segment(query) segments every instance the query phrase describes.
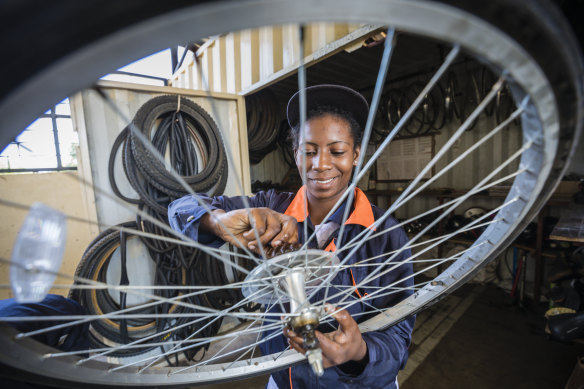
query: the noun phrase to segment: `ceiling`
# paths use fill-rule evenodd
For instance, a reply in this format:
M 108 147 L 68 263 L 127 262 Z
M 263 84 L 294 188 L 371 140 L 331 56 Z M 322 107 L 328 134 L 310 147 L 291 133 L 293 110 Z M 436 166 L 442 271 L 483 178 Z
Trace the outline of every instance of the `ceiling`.
M 362 93 L 369 100 L 375 85 L 385 44 L 381 43 L 372 47 L 362 47 L 352 52 L 341 51 L 319 62 L 307 66 L 306 71 L 307 86 L 322 84 L 338 84 L 350 87 Z M 425 75 L 430 76 L 440 65 L 450 49 L 436 41 L 402 34 L 398 36 L 396 47 L 393 53 L 386 82 L 386 86 L 397 81 Z M 271 85 L 267 88 L 275 95 L 280 103 L 284 106 L 288 100 L 298 89 L 298 78 L 296 73 Z

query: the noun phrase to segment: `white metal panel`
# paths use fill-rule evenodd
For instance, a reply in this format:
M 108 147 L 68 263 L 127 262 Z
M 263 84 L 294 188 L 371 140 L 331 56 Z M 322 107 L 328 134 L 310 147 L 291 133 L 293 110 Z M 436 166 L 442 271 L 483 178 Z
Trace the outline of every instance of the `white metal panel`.
M 252 77 L 252 66 L 246 66 L 246 64 L 252 64 L 252 34 L 251 30 L 244 30 L 239 33 L 240 37 L 240 49 L 241 59 L 240 63 L 242 64 L 241 69 L 236 69 L 236 73 L 239 70 L 241 77 L 241 88 L 244 89 L 252 85 L 253 82 Z
M 238 69 L 240 65 L 240 56 L 239 35 L 237 35 L 237 42 L 236 39 L 236 34 L 232 33 L 225 36 L 225 61 L 226 67 L 225 71 L 226 83 L 226 92 L 231 93 L 235 93 L 239 88 L 236 83 L 236 79 L 238 80 L 240 86 L 240 75 L 236 73 L 236 69 Z
M 283 25 L 282 28 L 282 48 L 283 68 L 287 68 L 292 66 L 298 61 L 299 55 L 299 41 L 298 37 L 299 33 L 298 26 L 296 25 Z

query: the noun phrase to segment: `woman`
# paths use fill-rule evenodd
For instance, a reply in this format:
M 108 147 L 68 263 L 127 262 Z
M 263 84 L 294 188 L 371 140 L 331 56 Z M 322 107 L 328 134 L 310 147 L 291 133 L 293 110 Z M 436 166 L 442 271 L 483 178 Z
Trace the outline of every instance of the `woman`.
M 296 193 L 261 192 L 249 198 L 250 212 L 246 211 L 241 197 L 204 198 L 212 212 L 210 214 L 190 196 L 175 201 L 169 208 L 169 218 L 172 227 L 198 241 L 216 247 L 226 241 L 239 246 L 244 245 L 257 253 L 258 245 L 249 219 L 254 220 L 262 245 L 277 247 L 286 243 L 304 242 L 304 222 L 310 237 L 316 226 L 318 238 L 308 246 L 329 251 L 334 251 L 368 228 L 375 229 L 373 223 L 384 213 L 369 202 L 361 190 L 357 189 L 340 243 L 338 235 L 346 204 L 341 204 L 328 219 L 324 220 L 348 187 L 354 167 L 359 159 L 361 132 L 367 120 L 368 104 L 360 94 L 349 88 L 336 85 L 320 85 L 306 88 L 307 118 L 304 131 L 299 130 L 299 93 L 295 94 L 288 103 L 287 113 L 292 135 L 296 163 L 301 173 L 306 161 L 306 184 Z M 386 266 L 396 268 L 386 274 L 374 278 L 363 287 L 356 288 L 347 307 L 333 316 L 339 324 L 333 332 L 334 326 L 321 325 L 316 332 L 323 355 L 324 374 L 318 378 L 306 364 L 273 373 L 267 388 L 323 388 L 327 387 L 384 388 L 397 388 L 397 372 L 405 365 L 414 318 L 410 318 L 385 330 L 361 334 L 356 323 L 365 320 L 374 309 L 392 306 L 412 293 L 411 288 L 413 284 L 411 264 L 402 262 L 411 255 L 409 250 L 404 250 Z M 368 263 L 383 263 L 390 255 L 380 255 L 399 249 L 407 243 L 407 237 L 400 227 L 368 240 L 346 261 L 349 265 L 361 260 L 369 259 Z M 376 266 L 356 266 L 340 270 L 332 281 L 328 296 L 333 296 L 347 286 L 359 284 Z M 263 353 L 277 353 L 289 346 L 304 354 L 302 337 L 284 328 L 282 335 L 260 344 Z M 360 299 L 388 285 L 403 289 L 396 294 L 376 293 L 374 298 Z M 378 226 L 376 231 L 384 231 L 397 223 L 391 216 Z M 312 300 L 321 301 L 325 296 L 321 290 Z M 337 253 L 341 262 L 350 250 Z M 333 297 L 327 301 L 333 305 L 341 297 Z M 305 200 L 309 215 L 305 216 Z

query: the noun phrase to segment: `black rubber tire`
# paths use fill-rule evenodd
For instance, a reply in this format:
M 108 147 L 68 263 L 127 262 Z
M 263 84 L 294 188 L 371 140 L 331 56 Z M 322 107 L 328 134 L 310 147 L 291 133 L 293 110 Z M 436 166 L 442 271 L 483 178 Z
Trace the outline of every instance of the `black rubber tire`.
M 250 160 L 250 164 L 257 164 L 270 152 L 274 150 L 277 140 L 282 119 L 282 112 L 273 93 L 269 89 L 265 89 L 255 94 L 246 97 L 246 106 L 248 137 L 248 144 Z
M 165 201 L 161 201 L 161 199 L 154 199 L 151 194 L 152 191 L 149 187 L 147 180 L 142 175 L 136 165 L 131 148 L 131 144 L 132 140 L 129 136 L 123 146 L 123 164 L 127 179 L 132 187 L 138 194 L 141 200 L 159 214 L 164 216 L 167 212 L 167 206 L 170 201 L 170 197 Z
M 116 196 L 129 203 L 138 204 L 142 202 L 138 199 L 133 199 L 126 196 L 122 194 L 117 185 L 115 178 L 115 162 L 118 151 L 126 139 L 128 131 L 127 127 L 122 130 L 115 140 L 111 150 L 108 162 L 108 174 L 111 188 Z M 123 162 L 122 165 L 127 176 L 127 171 Z M 124 157 L 124 149 L 121 150 L 122 158 Z
M 458 100 L 460 93 L 457 76 L 453 71 L 449 71 L 445 78 L 444 84 L 445 96 L 444 106 L 446 122 L 450 123 L 456 120 L 458 121 L 461 117 L 460 112 L 460 103 Z M 449 101 L 446 101 L 446 98 L 449 98 Z
M 181 98 L 180 103 L 180 111 L 189 118 L 198 133 L 204 140 L 208 156 L 207 164 L 198 174 L 183 178 L 195 192 L 205 192 L 214 186 L 220 179 L 223 172 L 225 156 L 225 151 L 221 134 L 215 122 L 203 108 L 189 99 Z M 132 153 L 137 164 L 143 172 L 149 176 L 156 187 L 174 197 L 178 197 L 186 193 L 185 188 L 169 174 L 164 165 L 144 147 L 136 135 L 131 132 L 130 137 L 132 141 Z M 147 139 L 151 139 L 151 133 L 156 121 L 160 116 L 177 111 L 179 102 L 177 96 L 157 96 L 148 101 L 139 109 L 134 118 L 133 123 L 144 135 Z
M 110 259 L 107 253 L 114 247 L 119 246 L 120 234 L 118 230 L 111 229 L 107 229 L 91 242 L 76 269 L 75 275 L 78 277 L 93 280 L 99 280 L 107 269 Z M 89 313 L 94 313 L 98 307 L 94 307 L 92 301 L 91 290 L 87 289 L 73 289 L 69 296 L 82 305 Z M 102 312 L 112 312 L 119 309 L 112 300 L 107 289 L 95 290 L 96 295 L 96 299 Z M 122 342 L 122 338 L 109 326 L 99 321 L 93 321 L 92 326 L 99 334 L 116 342 Z M 120 227 L 136 229 L 136 222 L 128 222 L 120 225 Z M 140 337 L 141 331 L 132 331 L 131 336 Z M 122 355 L 126 355 L 127 349 Z

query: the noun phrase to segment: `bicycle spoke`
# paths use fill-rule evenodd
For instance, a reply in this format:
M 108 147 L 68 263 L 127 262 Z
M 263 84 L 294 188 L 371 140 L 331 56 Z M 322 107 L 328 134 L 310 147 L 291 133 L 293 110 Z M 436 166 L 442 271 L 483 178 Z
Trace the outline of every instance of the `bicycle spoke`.
M 445 212 L 431 223 L 413 238 L 404 246 L 388 257 L 384 262 L 389 263 L 399 255 L 424 234 L 436 223 L 438 223 L 442 218 L 464 201 L 464 199 L 460 199 Z M 402 262 L 399 262 L 389 269 L 380 273 L 381 268 L 378 268 L 369 273 L 367 277 L 360 283 L 362 285 L 367 283 L 374 279 L 384 275 L 407 262 L 408 258 Z M 515 198 L 496 208 L 494 210 L 471 222 L 468 226 L 476 225 L 488 215 L 488 217 L 518 199 Z M 432 245 L 412 256 L 409 258 L 414 258 L 422 254 L 432 248 L 449 239 L 448 235 Z M 473 189 L 488 181 L 493 175 L 497 174 L 499 169 L 503 169 L 505 166 L 500 166 L 496 169 L 478 184 Z M 340 264 L 342 266 L 347 262 L 360 246 L 362 244 L 358 244 L 343 260 Z M 317 291 L 316 289 L 309 297 L 309 300 Z M 327 279 L 327 282 L 333 278 L 330 274 Z M 514 158 L 512 157 L 508 160 L 509 164 Z M 518 155 L 513 156 L 516 158 Z
M 180 302 L 180 300 L 206 292 L 199 291 L 184 295 L 180 295 L 170 298 L 164 298 L 159 296 L 141 293 L 137 291 L 128 291 L 140 295 L 144 295 L 157 301 L 121 310 L 100 315 L 81 315 L 77 316 L 73 315 L 56 316 L 24 317 L 1 317 L 0 322 L 37 321 L 41 320 L 46 321 L 55 321 L 74 320 L 73 322 L 65 323 L 25 333 L 21 333 L 16 336 L 18 339 L 52 331 L 58 329 L 64 328 L 91 321 L 105 318 L 114 319 L 151 318 L 164 317 L 174 318 L 179 317 L 196 317 L 219 313 L 221 312 L 215 309 L 193 304 Z M 153 306 L 158 305 L 163 303 L 170 303 L 205 312 L 201 314 L 196 313 L 184 314 L 125 314 L 128 312 Z M 233 315 L 235 317 L 252 317 L 257 315 L 250 313 Z M 0 261 L 9 263 L 11 261 L 0 259 Z M 92 283 L 100 283 L 90 280 L 85 280 Z
M 434 213 L 444 208 L 446 208 L 457 202 L 462 197 L 457 197 L 452 200 L 431 209 L 411 218 L 369 236 L 367 239 L 372 239 L 404 226 L 412 222 Z M 525 169 L 521 169 L 511 174 L 486 185 L 476 188 L 467 192 L 471 196 L 481 192 L 509 180 L 525 172 Z M 342 252 L 358 245 L 362 237 L 363 236 L 359 235 L 353 239 L 336 252 Z
M 449 139 L 441 149 L 424 168 L 400 195 L 384 214 L 384 215 L 374 222 L 378 225 L 386 220 L 402 203 L 403 198 L 406 197 L 421 180 L 425 174 L 429 171 L 463 133 L 483 110 L 489 102 L 493 99 L 497 92 L 501 88 L 503 81 L 503 77 L 501 77 L 493 87 L 489 93 L 465 121 L 457 131 Z M 495 169 L 494 172 L 497 173 L 501 171 L 501 166 L 506 166 L 527 149 L 520 149 L 520 154 L 515 154 L 504 164 Z M 489 182 L 485 178 L 480 184 L 476 185 L 474 189 L 478 186 L 479 188 L 483 182 Z M 369 232 L 365 231 L 357 236 L 367 235 Z M 493 173 L 487 177 L 490 179 Z M 417 97 L 422 97 L 422 94 Z
M 223 357 L 228 354 L 221 354 L 221 352 L 230 346 L 237 338 L 234 337 L 212 356 L 209 361 L 210 361 Z M 248 329 L 252 326 L 256 324 L 260 319 L 256 319 L 247 326 L 246 329 Z M 204 365 L 209 362 L 205 361 L 206 362 L 200 362 L 196 365 Z M 244 348 L 238 350 L 238 351 L 244 349 L 246 348 Z
M 185 340 L 189 340 L 195 336 L 204 329 L 212 324 L 216 321 L 222 319 L 230 311 L 243 305 L 245 305 L 241 303 L 246 301 L 244 300 L 232 307 L 224 311 L 218 315 L 212 320 L 187 337 Z M 154 364 L 166 355 L 174 353 L 176 349 L 182 346 L 184 342 L 180 342 L 170 350 L 152 361 L 148 364 L 140 369 L 137 373 L 140 373 L 144 371 Z M 263 295 L 268 294 L 264 292 L 267 288 L 259 290 L 250 296 L 249 297 L 250 300 L 254 295 L 263 294 Z M 260 319 L 255 319 L 254 322 L 255 322 Z M 265 315 L 261 317 L 262 319 Z
M 305 53 L 304 55 L 305 34 L 306 30 L 304 25 L 298 25 L 298 32 L 299 59 L 298 76 L 299 111 L 299 123 L 298 123 L 300 134 L 299 141 L 305 142 L 306 136 L 307 104 L 306 103 L 306 71 L 304 61 Z M 307 167 L 306 148 L 304 144 L 300 143 L 298 147 L 301 154 L 301 172 L 300 170 L 302 184 L 306 187 L 307 183 Z M 303 213 L 305 220 L 303 224 L 303 237 L 306 238 L 308 231 L 308 209 L 307 194 L 303 198 Z M 302 247 L 300 251 L 304 252 L 305 264 L 306 266 L 308 258 L 307 251 L 308 246 L 304 245 L 307 247 Z
M 235 268 L 245 274 L 249 274 L 248 270 L 238 265 L 223 258 L 220 254 L 233 255 L 231 251 L 218 248 L 212 248 L 201 244 L 183 235 L 167 226 L 143 211 L 137 210 L 141 216 L 148 218 L 152 222 L 156 222 L 158 226 L 163 228 L 167 231 L 187 240 L 173 238 L 151 233 L 136 229 L 116 225 L 110 226 L 99 222 L 81 218 L 66 214 L 63 215 L 69 220 L 86 223 L 121 232 L 125 232 L 129 234 L 146 238 L 194 248 L 198 249 L 210 255 L 227 265 Z M 24 210 L 30 210 L 30 206 L 28 205 L 0 199 L 0 204 Z M 96 190 L 97 186 L 92 189 Z
M 182 368 L 183 369 L 178 369 L 170 373 L 172 375 L 180 373 L 184 371 L 189 370 L 193 368 L 197 368 L 200 366 L 210 362 L 213 360 L 240 352 L 250 347 L 252 345 L 247 345 L 242 347 L 224 354 L 220 356 L 214 357 L 214 359 L 208 360 L 194 365 Z M 266 342 L 278 336 L 282 336 L 282 334 L 276 331 L 268 336 L 257 342 L 259 344 Z M 265 327 L 263 331 L 270 328 Z
M 267 266 L 266 261 L 267 257 L 262 242 L 261 244 L 260 235 L 255 224 L 255 219 L 251 215 L 250 204 L 243 187 L 242 180 L 238 179 L 236 181 L 239 190 L 242 195 L 241 197 L 246 211 L 259 248 L 261 256 L 264 260 L 263 262 L 258 261 L 245 247 L 244 251 L 249 254 L 257 266 L 262 266 L 264 270 L 273 276 L 271 269 Z M 227 128 L 221 125 L 221 115 L 219 115 L 214 99 L 212 98 L 207 77 L 203 72 L 199 62 L 198 63 L 197 69 L 203 85 L 203 89 L 206 93 L 211 106 L 212 111 L 218 122 L 220 128 Z M 281 300 L 282 300 L 282 295 L 287 297 L 287 292 L 282 290 L 273 280 L 271 283 L 275 293 L 278 297 L 278 303 L 283 312 L 285 310 Z M 229 142 L 225 142 L 226 154 L 230 166 L 238 166 L 233 159 Z M 233 239 L 237 240 L 234 235 L 221 223 L 220 223 Z M 198 61 L 198 58 L 195 54 L 195 60 Z M 199 204 L 203 205 L 198 199 Z M 210 209 L 206 211 L 210 213 Z
M 325 215 L 325 220 L 331 216 L 334 211 L 356 187 L 356 184 L 379 157 L 404 124 L 407 122 L 413 113 L 423 101 L 423 96 L 430 91 L 446 71 L 457 56 L 461 47 L 457 46 L 454 46 L 443 63 L 426 85 L 415 101 L 413 102 L 404 115 L 370 159 L 362 170 L 360 174 L 356 174 L 348 188 L 326 216 Z M 327 283 L 334 277 L 335 271 L 329 277 L 325 283 Z M 309 239 L 314 239 L 317 233 L 313 233 Z M 308 298 L 309 300 L 316 292 L 315 290 Z M 345 259 L 345 262 L 352 254 L 351 252 Z M 303 244 L 306 246 L 308 241 Z
M 378 232 L 377 232 L 366 239 L 372 239 L 376 237 L 381 236 L 387 233 L 403 226 L 424 216 L 429 215 L 439 210 L 450 206 L 460 200 L 463 197 L 459 197 L 452 200 L 423 213 Z M 432 238 L 419 243 L 414 243 L 408 242 L 408 248 L 412 248 L 425 245 L 432 242 L 439 240 L 447 236 L 449 238 L 476 228 L 485 227 L 500 220 L 494 220 L 474 226 L 466 226 L 452 233 Z M 492 187 L 498 185 L 526 171 L 523 169 L 485 185 L 470 190 L 467 195 L 471 196 Z M 364 262 L 379 258 L 402 251 L 401 249 L 396 249 L 382 254 L 358 261 L 351 265 L 341 265 L 317 267 L 317 270 L 321 268 L 350 268 L 358 265 Z M 359 244 L 355 242 L 345 245 L 336 251 L 337 254 L 347 250 Z M 350 242 L 356 241 L 362 242 L 358 237 Z M 315 257 L 314 260 L 315 261 L 323 257 Z M 309 265 L 308 269 L 315 269 Z M 313 271 L 311 274 L 317 273 Z
M 336 303 L 340 308 L 338 309 L 346 309 L 353 305 L 364 301 L 368 301 L 373 299 L 387 296 L 407 290 L 409 289 L 406 287 L 394 289 L 397 284 L 421 274 L 436 267 L 438 267 L 447 262 L 452 260 L 463 252 L 470 250 L 470 248 L 460 253 L 457 253 L 451 257 L 438 260 L 437 263 L 427 268 L 425 268 L 391 284 L 384 288 L 380 288 L 377 290 L 371 292 L 361 298 L 344 305 L 342 304 L 347 298 L 355 296 L 345 296 L 343 299 Z M 352 288 L 359 288 L 365 286 L 361 283 Z M 422 284 L 426 285 L 431 284 L 435 281 L 428 281 Z M 339 310 L 330 313 L 331 316 Z M 380 293 L 388 288 L 387 292 Z M 388 271 L 394 270 L 392 268 Z
M 490 139 L 504 128 L 506 128 L 509 124 L 523 113 L 528 102 L 528 97 L 526 97 L 520 106 L 507 118 L 481 139 L 470 147 L 464 152 L 436 174 L 413 192 L 400 201 L 396 200 L 395 209 L 399 208 L 400 206 L 404 204 L 434 182 L 443 175 L 450 170 L 479 147 Z M 419 175 L 420 179 L 423 175 Z
M 230 311 L 238 308 L 244 305 L 248 302 L 244 299 L 237 304 L 230 308 L 225 310 L 218 315 L 211 321 L 204 326 L 200 328 L 194 333 L 190 335 L 188 339 L 184 339 L 187 341 L 205 328 L 213 323 L 213 322 L 222 318 Z M 180 326 L 175 326 L 166 330 L 161 333 L 154 334 L 146 338 L 142 338 L 136 341 L 128 344 L 131 345 L 142 342 L 147 339 L 151 339 L 153 338 L 172 331 L 176 331 L 178 329 L 198 322 L 209 318 L 208 315 L 203 318 L 186 323 Z M 77 363 L 85 362 L 108 354 L 115 351 L 128 347 L 125 345 L 113 349 L 109 352 L 96 355 L 79 362 Z M 264 292 L 265 288 L 257 292 Z M 176 342 L 181 345 L 181 341 Z
M 206 338 L 201 339 L 201 341 L 195 342 L 188 346 L 177 349 L 174 351 L 175 353 L 187 350 L 191 348 L 208 344 L 214 341 L 231 338 L 236 338 L 245 334 L 251 334 L 275 328 L 278 328 L 281 324 L 279 322 L 261 328 L 244 331 L 238 331 L 222 335 L 217 335 L 212 337 Z M 159 357 L 157 356 L 151 356 L 153 357 L 146 358 L 138 362 L 127 363 L 127 364 L 110 369 L 110 371 L 115 371 L 140 363 Z M 268 339 L 264 339 L 257 343 L 262 343 Z M 172 374 L 178 373 L 180 371 L 174 371 Z M 189 367 L 194 367 L 199 365 L 192 365 Z M 236 352 L 242 350 L 240 349 L 232 352 Z M 230 353 L 222 355 L 225 356 L 230 354 Z
M 414 285 L 410 287 L 399 287 L 391 286 L 393 287 L 379 286 L 366 286 L 368 290 L 384 290 L 389 289 L 395 291 L 402 291 L 409 290 L 418 291 L 424 288 L 422 287 L 434 281 L 427 281 Z M 330 286 L 337 288 L 342 289 L 342 288 L 349 289 L 353 291 L 355 290 L 355 286 L 351 285 L 341 284 L 334 284 Z M 455 260 L 459 257 L 448 257 L 448 260 Z M 430 261 L 442 261 L 446 259 L 442 258 L 440 259 L 434 259 Z
M 357 288 L 365 285 L 369 282 L 382 276 L 392 271 L 406 263 L 412 258 L 419 256 L 442 243 L 448 240 L 451 236 L 445 236 L 445 237 L 426 248 L 404 260 L 405 261 L 396 263 L 390 268 L 380 272 L 381 268 L 376 269 L 372 272 L 359 283 L 356 286 Z M 479 224 L 479 222 L 515 202 L 518 198 L 514 198 L 500 206 L 471 222 L 468 226 L 473 226 Z M 419 272 L 400 280 L 396 281 L 388 286 L 392 286 L 423 272 L 436 267 L 443 263 L 439 262 Z M 474 250 L 481 245 L 488 244 L 487 240 L 474 245 L 473 245 L 463 252 Z M 393 254 L 384 262 L 390 265 L 392 258 L 393 260 L 396 254 Z M 448 259 L 442 260 L 447 261 Z
M 166 166 L 164 158 L 154 147 L 150 142 L 133 123 L 100 88 L 96 88 L 102 99 L 114 110 L 121 119 L 128 123 L 128 128 L 134 136 L 138 138 L 144 147 L 162 163 Z M 212 212 L 208 205 L 200 198 L 176 171 L 167 165 L 167 170 L 175 180 L 177 180 L 180 184 L 211 216 Z M 240 244 L 240 248 L 248 254 L 248 258 L 255 262 L 259 266 L 263 265 L 248 248 Z M 224 230 L 229 234 L 232 239 L 237 242 L 238 240 L 230 229 L 226 228 L 220 220 L 217 220 Z M 282 294 L 286 295 L 286 292 L 281 290 L 272 280 L 271 284 L 275 291 L 278 295 Z M 259 235 L 252 218 L 250 217 L 251 224 L 258 242 L 260 242 Z M 236 166 L 232 158 L 230 149 L 226 146 L 228 149 L 226 154 L 231 165 Z M 266 258 L 265 252 L 262 243 L 258 245 L 262 258 Z M 242 196 L 244 202 L 249 215 L 250 210 L 249 203 L 246 197 Z M 221 118 L 217 113 L 212 99 L 211 99 L 213 111 L 216 117 Z M 241 192 L 243 193 L 243 188 L 241 185 L 240 180 L 236 180 L 240 185 Z M 264 265 L 267 270 L 271 272 L 268 267 Z M 205 87 L 207 85 L 204 78 Z M 207 87 L 208 95 L 210 92 Z
M 459 128 L 451 135 L 446 143 L 439 151 L 408 186 L 398 197 L 390 209 L 395 210 L 402 204 L 402 200 L 412 191 L 423 178 L 436 164 L 464 133 L 477 118 L 496 95 L 503 85 L 504 81 L 504 76 L 501 76 L 497 82 L 493 86 L 490 91 Z M 497 126 L 496 131 L 500 130 L 503 126 Z M 522 108 L 521 110 L 518 114 L 522 112 Z M 510 119 L 507 123 L 511 121 Z
M 241 331 L 220 335 L 216 335 L 211 337 L 198 339 L 187 346 L 182 347 L 174 350 L 173 354 L 185 351 L 190 349 L 208 344 L 220 340 L 232 338 L 241 336 L 243 332 Z M 146 362 L 157 358 L 162 355 L 150 356 L 152 357 L 145 358 L 137 362 L 126 363 L 126 364 L 113 367 L 108 371 L 112 372 L 117 371 L 129 367 L 133 366 L 139 363 Z M 254 329 L 246 331 L 245 334 L 253 334 L 258 331 L 262 331 L 268 329 L 277 328 L 280 324 L 271 324 L 273 325 L 264 326 L 263 329 Z
M 384 49 L 381 62 L 376 81 L 373 96 L 369 110 L 367 120 L 361 145 L 360 153 L 357 165 L 354 170 L 353 175 L 358 176 L 360 172 L 360 168 L 363 163 L 369 142 L 374 120 L 376 116 L 380 99 L 385 83 L 391 59 L 397 40 L 394 29 L 389 28 L 384 43 Z M 345 223 L 349 216 L 351 210 L 354 196 L 354 190 L 349 191 L 340 227 L 337 240 L 338 244 L 341 245 L 342 240 L 345 229 Z M 327 299 L 329 288 L 328 283 L 325 289 L 325 300 Z

